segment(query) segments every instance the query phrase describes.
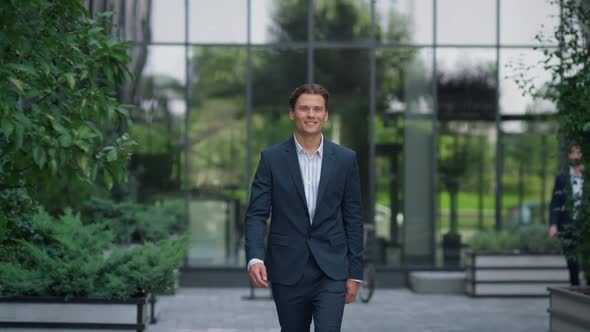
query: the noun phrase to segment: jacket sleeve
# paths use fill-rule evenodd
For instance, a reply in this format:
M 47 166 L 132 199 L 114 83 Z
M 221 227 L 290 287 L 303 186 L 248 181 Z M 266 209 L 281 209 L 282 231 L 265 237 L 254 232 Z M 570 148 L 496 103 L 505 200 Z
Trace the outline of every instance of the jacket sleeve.
M 270 215 L 271 210 L 272 182 L 272 176 L 271 171 L 264 153 L 261 153 L 260 161 L 252 184 L 249 203 L 246 214 L 245 223 L 245 242 L 246 258 L 247 262 L 254 258 L 264 260 L 265 253 L 264 248 L 264 238 L 266 223 Z
M 564 206 L 565 202 L 565 194 L 563 181 L 560 181 L 560 176 L 557 176 L 554 185 L 553 189 L 552 196 L 549 208 L 550 209 L 549 214 L 549 221 L 550 225 L 558 226 L 560 224 L 560 220 Z
M 361 203 L 361 194 L 358 163 L 357 165 L 356 154 L 353 154 L 352 161 L 346 180 L 342 205 L 342 212 L 344 227 L 348 243 L 348 278 L 352 279 L 363 280 L 363 258 L 364 254 L 363 241 L 363 213 Z

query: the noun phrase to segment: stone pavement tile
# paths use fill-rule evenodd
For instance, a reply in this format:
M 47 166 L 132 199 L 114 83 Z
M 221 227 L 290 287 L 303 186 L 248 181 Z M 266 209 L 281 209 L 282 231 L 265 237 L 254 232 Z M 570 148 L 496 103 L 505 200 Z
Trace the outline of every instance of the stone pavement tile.
M 432 295 L 416 294 L 406 289 L 377 289 L 369 305 L 358 302 L 346 306 L 342 332 L 406 332 L 531 332 L 548 331 L 548 298 L 485 299 L 473 298 L 460 295 Z M 157 307 L 159 322 L 149 327 L 148 332 L 277 332 L 279 328 L 274 303 L 270 300 L 260 300 L 246 301 L 242 297 L 249 294 L 249 289 L 224 289 L 180 288 L 176 296 L 160 297 Z

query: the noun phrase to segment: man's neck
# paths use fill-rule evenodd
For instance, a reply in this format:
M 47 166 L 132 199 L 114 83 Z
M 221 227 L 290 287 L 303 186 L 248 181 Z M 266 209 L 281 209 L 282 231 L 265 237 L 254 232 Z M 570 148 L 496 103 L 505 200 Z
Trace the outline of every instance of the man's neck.
M 580 176 L 583 169 L 583 165 L 580 165 L 576 166 L 570 166 L 572 171 L 573 175 L 578 176 Z
M 302 135 L 296 132 L 295 133 L 295 137 L 297 141 L 306 152 L 310 155 L 311 155 L 315 154 L 318 150 L 322 141 L 322 135 L 321 133 L 317 135 Z

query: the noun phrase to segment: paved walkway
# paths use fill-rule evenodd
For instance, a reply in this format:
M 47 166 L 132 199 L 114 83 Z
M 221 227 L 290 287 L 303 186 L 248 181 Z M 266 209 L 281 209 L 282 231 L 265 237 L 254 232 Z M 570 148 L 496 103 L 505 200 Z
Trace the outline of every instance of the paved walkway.
M 416 294 L 406 289 L 378 289 L 369 305 L 358 302 L 346 306 L 342 332 L 422 332 L 544 332 L 548 330 L 548 299 L 475 299 L 464 296 L 446 295 L 426 295 Z M 161 297 L 158 303 L 159 322 L 149 327 L 148 332 L 233 332 L 241 331 L 260 332 L 279 332 L 274 303 L 270 300 L 243 301 L 242 296 L 249 294 L 249 289 L 221 289 L 181 288 L 175 297 Z M 261 296 L 266 294 L 259 290 Z

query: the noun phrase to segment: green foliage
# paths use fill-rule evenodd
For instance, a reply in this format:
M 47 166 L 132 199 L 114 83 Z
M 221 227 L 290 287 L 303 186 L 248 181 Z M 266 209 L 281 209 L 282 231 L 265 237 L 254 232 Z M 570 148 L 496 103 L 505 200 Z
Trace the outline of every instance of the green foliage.
M 124 299 L 149 293 L 162 292 L 172 287 L 175 281 L 175 272 L 188 248 L 186 239 L 169 238 L 156 244 L 151 243 L 136 247 L 128 252 L 112 248 L 112 235 L 103 224 L 83 225 L 79 215 L 75 215 L 69 210 L 59 218 L 55 219 L 41 209 L 31 220 L 36 228 L 36 235 L 33 239 L 20 241 L 22 254 L 19 258 L 7 260 L 0 264 L 0 295 L 20 295 L 74 297 L 93 297 L 111 299 Z M 104 254 L 111 251 L 110 255 Z
M 163 200 L 150 205 L 128 202 L 116 203 L 109 199 L 93 198 L 86 203 L 83 210 L 83 218 L 84 222 L 89 224 L 97 222 L 104 224 L 114 235 L 115 243 L 120 244 L 143 243 L 150 241 L 158 241 L 167 238 L 172 234 L 180 234 L 186 229 L 185 212 L 184 204 L 182 200 Z
M 106 32 L 102 23 L 92 20 L 80 1 L 76 0 L 53 1 L 45 0 L 27 1 L 3 1 L 0 6 L 0 106 L 0 190 L 19 187 L 41 190 L 50 178 L 77 178 L 91 183 L 100 174 L 109 188 L 117 181 L 123 181 L 126 177 L 126 163 L 133 143 L 126 134 L 116 137 L 104 136 L 104 128 L 114 131 L 121 121 L 128 119 L 126 106 L 119 104 L 113 96 L 115 89 L 127 73 L 126 65 L 129 60 L 126 50 L 128 45 L 116 41 Z
M 37 205 L 29 196 L 26 188 L 13 188 L 15 189 L 0 190 L 0 260 L 15 258 L 20 255 L 20 248 L 19 239 L 32 239 L 37 229 L 31 221 L 31 217 L 34 212 Z
M 505 230 L 498 232 L 491 230 L 481 231 L 471 237 L 468 243 L 471 248 L 476 251 L 497 252 L 516 251 L 520 251 L 528 253 L 559 253 L 561 246 L 559 240 L 548 238 L 547 229 L 544 225 L 528 225 L 515 229 L 509 230 Z
M 530 79 L 523 79 L 521 83 L 522 90 L 530 94 L 547 98 L 555 102 L 558 107 L 558 119 L 561 133 L 568 143 L 575 143 L 579 144 L 584 154 L 582 162 L 586 165 L 590 151 L 590 49 L 588 45 L 590 38 L 588 27 L 590 26 L 590 0 L 552 0 L 552 4 L 560 7 L 560 24 L 555 28 L 553 36 L 559 43 L 559 47 L 554 49 L 543 49 L 544 57 L 542 64 L 547 71 L 551 73 L 552 79 L 547 87 L 540 88 L 534 85 Z M 577 255 L 584 256 L 590 253 L 590 181 L 584 181 L 582 203 L 578 210 L 574 228 L 575 238 L 577 245 Z M 585 179 L 590 179 L 590 167 L 585 167 L 582 172 Z M 545 42 L 547 37 L 540 34 L 536 37 L 539 42 Z M 566 208 L 571 212 L 573 207 L 571 199 Z M 590 264 L 586 264 L 585 271 L 590 274 Z M 569 152 L 569 144 L 564 144 L 565 153 Z

